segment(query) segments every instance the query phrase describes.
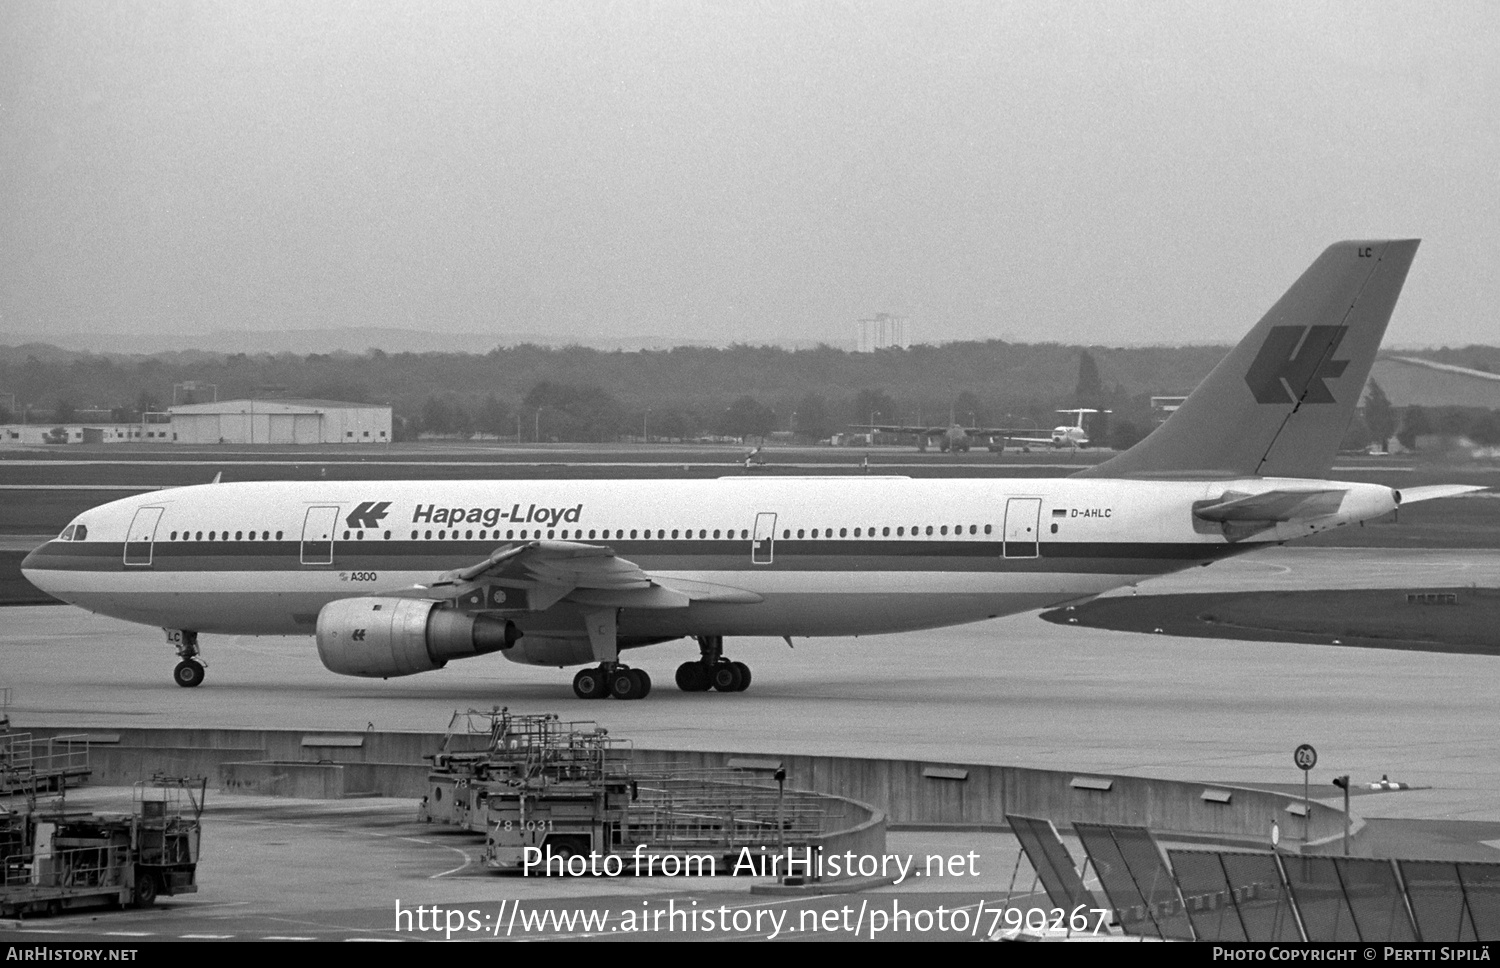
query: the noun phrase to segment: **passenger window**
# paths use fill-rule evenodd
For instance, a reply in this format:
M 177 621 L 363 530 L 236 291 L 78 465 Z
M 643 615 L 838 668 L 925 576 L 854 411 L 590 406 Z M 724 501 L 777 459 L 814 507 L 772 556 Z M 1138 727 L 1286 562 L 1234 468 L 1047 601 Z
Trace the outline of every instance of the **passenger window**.
M 364 530 L 359 530 L 356 535 L 357 540 L 364 540 Z
M 465 531 L 465 539 L 472 539 L 474 534 L 472 529 Z
M 847 528 L 841 528 L 839 531 L 839 535 L 842 539 L 842 537 L 847 537 Z
M 946 536 L 948 533 L 948 526 L 941 526 L 940 531 L 941 534 Z
M 678 536 L 678 529 L 673 529 L 671 534 L 673 539 L 676 539 Z
M 790 539 L 791 535 L 790 529 L 785 529 L 783 535 L 784 539 Z M 716 534 L 717 537 L 717 531 Z
M 170 540 L 177 540 L 177 534 L 176 530 L 171 532 Z M 66 530 L 63 534 L 67 534 Z
M 926 535 L 932 535 L 934 530 L 933 526 L 926 526 Z M 944 528 L 945 533 L 947 528 Z
M 992 526 L 988 524 L 984 526 L 984 533 L 987 535 L 992 533 Z
M 904 527 L 897 527 L 897 536 L 900 537 L 904 536 Z
M 216 531 L 210 531 L 208 541 L 214 541 L 216 537 Z
M 506 535 L 507 540 L 514 539 L 514 530 L 507 530 Z
M 800 539 L 805 537 L 805 533 L 804 529 L 798 529 L 797 533 L 797 537 Z
M 555 532 L 553 529 L 549 529 L 546 536 L 550 539 L 555 536 Z
M 283 531 L 278 531 L 276 534 L 276 538 L 278 541 L 282 539 L 283 535 Z
M 882 530 L 882 536 L 890 536 L 890 528 L 885 526 Z
M 859 538 L 861 535 L 861 529 L 857 527 L 854 531 L 854 537 Z

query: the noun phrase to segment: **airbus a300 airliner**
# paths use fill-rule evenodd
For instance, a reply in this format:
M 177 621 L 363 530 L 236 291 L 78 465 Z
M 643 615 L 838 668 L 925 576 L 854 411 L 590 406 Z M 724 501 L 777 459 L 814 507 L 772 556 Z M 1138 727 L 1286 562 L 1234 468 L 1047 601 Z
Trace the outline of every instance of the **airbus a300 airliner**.
M 651 679 L 620 661 L 622 650 L 691 637 L 701 653 L 677 669 L 677 685 L 686 691 L 739 691 L 750 684 L 749 668 L 724 656 L 728 636 L 846 636 L 934 628 L 1078 601 L 1144 579 L 1387 514 L 1401 504 L 1473 490 L 1443 485 L 1409 490 L 1324 480 L 1357 402 L 1418 244 L 1406 241 L 1344 241 L 1328 248 L 1163 425 L 1130 450 L 1064 479 L 952 480 L 846 477 L 685 480 L 237 483 L 184 487 L 123 499 L 85 512 L 23 562 L 24 575 L 51 595 L 92 611 L 162 628 L 179 655 L 176 683 L 196 687 L 204 677 L 199 635 L 312 634 L 326 668 L 345 675 L 385 678 L 435 670 L 451 660 L 497 652 L 520 663 L 585 667 L 572 682 L 578 697 L 642 698 Z

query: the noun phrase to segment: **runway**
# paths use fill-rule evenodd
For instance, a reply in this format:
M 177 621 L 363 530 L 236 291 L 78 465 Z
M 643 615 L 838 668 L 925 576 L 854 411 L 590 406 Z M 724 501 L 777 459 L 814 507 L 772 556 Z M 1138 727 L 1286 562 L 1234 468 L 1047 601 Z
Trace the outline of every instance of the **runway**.
M 1500 820 L 1500 725 L 1495 714 L 1496 660 L 1480 657 L 1163 637 L 1054 626 L 1030 614 L 933 632 L 799 641 L 793 651 L 778 639 L 732 639 L 726 651 L 754 668 L 754 685 L 744 694 L 683 694 L 672 687 L 672 671 L 697 648 L 679 641 L 631 653 L 631 662 L 651 672 L 657 687 L 646 701 L 582 703 L 571 695 L 569 671 L 521 666 L 493 656 L 457 663 L 435 673 L 391 681 L 345 679 L 322 669 L 309 638 L 203 638 L 209 678 L 199 690 L 181 690 L 169 681 L 175 657 L 158 632 L 64 607 L 18 607 L 0 611 L 0 685 L 12 687 L 15 726 L 192 726 L 439 730 L 455 708 L 506 706 L 517 712 L 555 712 L 596 720 L 642 747 L 718 749 L 752 753 L 818 753 L 1005 764 L 1235 783 L 1300 783 L 1290 752 L 1302 741 L 1314 744 L 1322 756 L 1312 782 L 1329 793 L 1331 776 L 1350 772 L 1357 784 L 1383 775 L 1429 789 L 1361 798 L 1362 816 Z M 1138 593 L 1336 587 L 1409 587 L 1415 583 L 1500 585 L 1500 556 L 1464 552 L 1270 549 L 1248 557 L 1143 584 Z

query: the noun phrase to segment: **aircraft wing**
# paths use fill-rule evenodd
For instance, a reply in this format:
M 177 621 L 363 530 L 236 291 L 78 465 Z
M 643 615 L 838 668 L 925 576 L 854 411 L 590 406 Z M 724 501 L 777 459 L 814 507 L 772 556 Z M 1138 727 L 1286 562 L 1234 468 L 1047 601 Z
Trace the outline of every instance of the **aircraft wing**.
M 554 540 L 534 540 L 504 545 L 481 562 L 449 571 L 428 586 L 419 586 L 396 593 L 403 597 L 452 600 L 467 610 L 500 611 L 542 611 L 564 601 L 584 607 L 684 608 L 694 601 L 750 605 L 764 599 L 746 590 L 683 579 L 658 579 L 604 545 Z
M 847 425 L 853 430 L 869 432 L 897 434 L 910 434 L 924 436 L 937 436 L 946 434 L 949 428 L 945 426 L 940 427 L 930 426 L 900 425 Z
M 966 432 L 972 436 L 1002 437 L 1007 439 L 1034 442 L 1050 443 L 1052 439 L 1048 430 L 1039 427 L 1015 428 L 976 427 L 978 428 L 964 428 Z

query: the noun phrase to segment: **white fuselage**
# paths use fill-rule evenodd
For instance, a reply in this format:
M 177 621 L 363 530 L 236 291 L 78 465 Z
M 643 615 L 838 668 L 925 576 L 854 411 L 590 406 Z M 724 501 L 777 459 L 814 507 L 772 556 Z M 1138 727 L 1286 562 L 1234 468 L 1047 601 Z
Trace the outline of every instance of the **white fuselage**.
M 234 634 L 311 634 L 320 608 L 337 599 L 388 593 L 430 583 L 445 571 L 475 564 L 509 542 L 545 538 L 604 545 L 663 582 L 678 579 L 752 592 L 758 603 L 695 601 L 687 608 L 623 610 L 618 624 L 622 643 L 695 635 L 857 635 L 953 625 L 1068 602 L 1256 547 L 1383 514 L 1396 505 L 1389 487 L 1351 483 L 1337 514 L 1271 528 L 1239 543 L 1192 515 L 1193 506 L 1225 493 L 1330 487 L 1324 480 L 1146 481 L 1090 479 L 929 480 L 873 477 L 696 480 L 444 481 L 215 484 L 171 489 L 121 500 L 87 512 L 22 564 L 28 580 L 51 595 L 96 612 L 163 628 Z M 562 607 L 519 620 L 529 630 L 560 628 L 577 617 Z

